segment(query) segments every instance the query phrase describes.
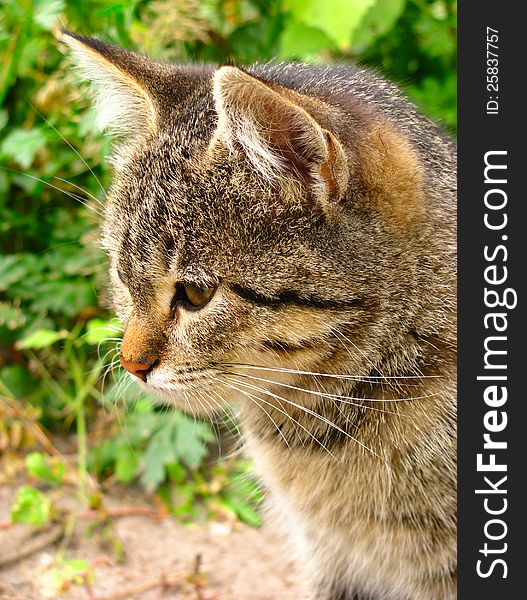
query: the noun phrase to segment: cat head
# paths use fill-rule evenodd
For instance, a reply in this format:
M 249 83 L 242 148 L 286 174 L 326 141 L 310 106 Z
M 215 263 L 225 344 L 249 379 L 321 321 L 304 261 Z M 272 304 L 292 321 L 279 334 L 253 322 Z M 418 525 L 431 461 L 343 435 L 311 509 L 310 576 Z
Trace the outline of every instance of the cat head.
M 62 36 L 85 77 L 93 83 L 100 125 L 116 135 L 113 183 L 108 193 L 102 242 L 109 255 L 114 306 L 125 326 L 120 361 L 132 374 L 168 399 L 192 410 L 223 407 L 235 399 L 272 401 L 272 379 L 291 386 L 296 371 L 369 373 L 406 317 L 417 305 L 413 272 L 418 258 L 414 247 L 423 211 L 423 169 L 408 140 L 361 99 L 350 97 L 347 107 L 316 94 L 304 93 L 305 83 L 287 85 L 288 71 L 302 74 L 302 67 L 274 66 L 248 71 L 235 67 L 178 66 L 158 63 L 100 41 L 64 32 Z

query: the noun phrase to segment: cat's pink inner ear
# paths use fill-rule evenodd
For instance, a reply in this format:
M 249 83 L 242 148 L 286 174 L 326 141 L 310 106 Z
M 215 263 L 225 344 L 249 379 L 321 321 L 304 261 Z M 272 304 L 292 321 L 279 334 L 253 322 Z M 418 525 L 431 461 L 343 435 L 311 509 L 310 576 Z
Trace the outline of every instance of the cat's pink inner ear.
M 269 180 L 287 178 L 294 174 L 316 187 L 324 186 L 326 194 L 339 196 L 347 182 L 344 153 L 340 144 L 332 134 L 322 128 L 308 112 L 293 100 L 299 95 L 278 86 L 272 87 L 240 69 L 233 67 L 223 67 L 216 72 L 214 80 L 214 95 L 219 118 L 219 134 L 231 146 L 240 145 L 256 169 Z

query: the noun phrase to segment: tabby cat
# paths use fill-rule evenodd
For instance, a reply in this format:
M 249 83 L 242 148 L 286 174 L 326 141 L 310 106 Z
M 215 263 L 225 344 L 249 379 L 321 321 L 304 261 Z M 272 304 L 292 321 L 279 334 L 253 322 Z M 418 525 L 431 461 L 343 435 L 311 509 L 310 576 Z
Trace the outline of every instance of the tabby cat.
M 312 580 L 316 600 L 438 600 L 455 598 L 456 577 L 455 412 L 455 147 L 439 130 L 402 97 L 397 88 L 370 72 L 350 65 L 319 67 L 297 64 L 263 64 L 247 68 L 161 64 L 98 40 L 66 32 L 60 35 L 95 92 L 100 125 L 118 135 L 113 159 L 114 175 L 105 210 L 102 242 L 110 257 L 114 307 L 125 325 L 120 362 L 138 382 L 184 410 L 205 415 L 236 406 L 248 450 L 271 493 L 272 503 Z

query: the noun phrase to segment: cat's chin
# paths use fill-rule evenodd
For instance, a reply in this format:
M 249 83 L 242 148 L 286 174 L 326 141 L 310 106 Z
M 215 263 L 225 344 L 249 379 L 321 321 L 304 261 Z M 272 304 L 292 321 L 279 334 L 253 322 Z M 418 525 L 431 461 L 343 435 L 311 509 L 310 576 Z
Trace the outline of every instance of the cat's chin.
M 169 385 L 156 382 L 143 382 L 134 378 L 134 379 L 147 394 L 150 399 L 157 404 L 172 407 L 176 407 L 182 410 L 187 414 L 194 417 L 208 418 L 209 419 L 229 409 L 230 404 L 228 399 L 223 397 L 218 391 L 212 391 L 208 385 L 193 385 L 174 383 Z
M 190 395 L 186 396 L 180 393 L 164 390 L 158 390 L 150 386 L 145 386 L 149 391 L 149 398 L 153 400 L 156 404 L 180 409 L 189 416 L 210 419 L 219 412 L 218 408 L 214 409 L 204 404 L 203 400 L 198 401 Z

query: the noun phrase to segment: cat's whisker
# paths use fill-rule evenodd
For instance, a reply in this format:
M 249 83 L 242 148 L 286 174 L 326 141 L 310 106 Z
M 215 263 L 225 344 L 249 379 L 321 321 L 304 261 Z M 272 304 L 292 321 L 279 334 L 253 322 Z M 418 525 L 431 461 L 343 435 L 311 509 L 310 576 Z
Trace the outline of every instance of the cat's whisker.
M 66 138 L 36 107 L 33 103 L 29 102 L 34 112 L 42 118 L 46 123 L 68 146 L 78 157 L 87 168 L 99 186 L 105 197 L 106 197 L 106 191 L 103 186 L 99 179 L 95 173 L 84 158 L 79 152 Z
M 320 391 L 313 390 L 309 390 L 305 388 L 299 388 L 299 390 L 310 394 L 314 394 L 320 397 L 331 400 L 335 403 L 338 402 L 338 403 L 352 406 L 370 411 L 373 411 L 387 414 L 391 414 L 400 417 L 406 416 L 394 410 L 388 410 L 383 408 L 379 408 L 375 406 L 369 406 L 363 403 L 366 402 L 388 402 L 381 399 L 373 399 L 342 396 L 329 393 L 324 390 Z M 401 402 L 405 399 L 398 399 L 393 402 Z M 320 385 L 316 379 L 314 383 Z M 359 400 L 362 402 L 355 402 L 352 400 Z M 278 381 L 277 385 L 281 385 Z
M 308 414 L 320 420 L 331 427 L 335 429 L 344 435 L 384 462 L 386 461 L 373 450 L 358 440 L 353 436 L 325 417 L 314 411 L 293 401 L 277 395 L 264 388 L 236 380 L 235 381 L 240 385 L 249 387 L 250 389 L 254 389 L 262 392 L 275 398 L 280 399 Z
M 350 415 L 346 415 L 342 409 L 339 405 L 336 400 L 332 400 L 332 403 L 338 412 L 345 420 L 346 425 L 349 426 L 350 424 Z M 320 393 L 326 393 L 326 390 L 322 386 L 321 382 L 315 378 L 313 381 L 314 385 L 318 388 Z M 355 403 L 343 401 L 340 402 L 347 404 L 355 405 Z M 358 430 L 358 426 L 354 424 L 351 424 Z M 374 410 L 382 411 L 382 409 L 376 409 Z
M 236 387 L 237 386 L 231 385 L 232 389 L 240 393 L 246 397 L 264 413 L 270 420 L 287 447 L 295 461 L 298 462 L 293 450 L 291 446 L 278 425 L 269 412 L 269 411 L 264 408 L 261 403 L 272 405 L 261 398 L 251 393 Z M 284 411 L 280 410 L 283 414 L 289 417 L 289 418 L 293 423 L 297 421 L 294 419 Z
M 393 403 L 427 399 L 428 398 L 434 397 L 438 394 L 432 394 L 402 398 L 387 399 L 360 397 L 348 396 L 315 391 L 270 379 L 263 378 L 252 375 L 232 372 L 232 374 L 262 382 L 283 387 L 304 393 L 341 401 L 345 403 L 353 404 L 353 401 L 366 402 Z M 362 404 L 357 404 L 357 406 L 362 406 Z
M 264 388 L 236 380 L 235 380 L 238 384 L 253 390 L 259 391 L 278 400 L 282 400 L 287 403 L 316 418 L 339 431 L 347 437 L 361 446 L 366 450 L 370 452 L 382 460 L 382 457 L 380 456 L 370 448 L 358 440 L 331 421 L 322 415 L 300 404 L 269 391 Z M 312 438 L 318 442 L 335 458 L 334 454 L 328 450 L 325 445 L 320 442 L 311 432 L 309 432 Z M 275 409 L 275 405 L 271 404 Z
M 217 396 L 220 402 L 217 401 L 212 398 L 210 398 L 219 408 L 224 418 L 228 418 L 230 423 L 235 428 L 238 439 L 242 440 L 242 435 L 238 425 L 233 417 L 229 415 L 228 411 L 225 410 L 220 403 L 221 402 L 225 404 L 224 400 L 213 388 L 207 391 L 210 392 Z M 230 432 L 231 430 L 229 424 L 224 420 L 224 423 Z M 214 381 L 220 381 L 217 377 L 211 376 Z
M 111 415 L 115 414 L 120 430 L 127 445 L 129 451 L 132 456 L 136 456 L 137 453 L 129 438 L 125 424 L 121 418 L 120 412 L 118 409 L 119 396 L 124 396 L 133 383 L 131 379 L 123 376 L 117 383 L 116 400 L 113 406 Z
M 116 403 L 118 402 L 119 396 L 124 395 L 124 390 L 129 387 L 132 383 L 131 378 L 128 377 L 127 373 L 123 370 L 118 369 L 117 381 L 115 391 Z
M 115 359 L 107 368 L 103 374 L 101 378 L 101 391 L 102 405 L 106 415 L 107 414 L 106 407 L 107 403 L 105 399 L 107 377 L 110 375 L 114 375 L 115 371 L 119 364 L 119 362 L 115 363 Z
M 112 357 L 112 358 L 105 372 L 103 373 L 102 378 L 103 386 L 104 384 L 107 376 L 114 371 L 120 367 L 120 362 L 118 353 Z
M 288 441 L 285 437 L 279 426 L 269 413 L 260 403 L 260 401 L 283 414 L 292 422 L 299 426 L 311 437 L 318 443 L 334 458 L 336 458 L 313 434 L 298 421 L 284 410 L 277 407 L 271 403 L 258 396 L 256 396 L 245 390 L 240 389 L 235 385 L 230 382 L 226 384 L 233 390 L 244 395 L 248 398 L 266 414 L 273 424 L 294 458 L 297 459 Z M 241 382 L 240 385 L 244 385 Z
M 52 176 L 53 178 L 58 180 L 71 186 L 82 192 L 95 202 L 100 205 L 100 207 L 104 209 L 105 206 L 97 197 L 87 190 L 76 184 L 70 181 L 60 177 L 56 176 Z
M 229 431 L 234 437 L 236 444 L 233 452 L 228 456 L 232 457 L 238 455 L 239 452 L 247 454 L 245 438 L 242 433 L 238 425 L 239 420 L 236 414 L 230 414 L 230 411 L 225 411 L 224 409 L 223 413 L 229 422 L 225 423 Z M 224 406 L 228 403 L 223 396 L 214 389 L 208 390 L 213 393 L 219 399 L 223 406 Z M 218 378 L 214 379 L 221 384 L 222 387 L 226 387 L 231 390 L 230 386 L 225 381 Z M 230 423 L 235 431 L 235 434 L 229 425 Z
M 103 383 L 101 392 L 103 399 L 107 393 L 104 388 L 106 387 L 106 378 L 111 374 L 114 383 L 114 387 L 113 394 L 115 396 L 115 400 L 112 405 L 112 415 L 116 410 L 117 402 L 121 393 L 120 389 L 124 387 L 126 383 L 126 378 L 122 372 L 116 371 L 112 366 L 112 362 L 107 369 L 107 373 L 103 377 L 102 381 Z M 110 403 L 104 399 L 104 403 L 105 405 Z
M 195 399 L 204 411 L 205 414 L 210 414 L 210 411 L 214 413 L 214 409 L 208 401 L 200 390 L 196 390 Z M 219 457 L 221 460 L 222 452 L 221 439 L 221 435 L 220 431 L 218 427 L 218 423 L 213 419 L 208 419 L 213 429 L 217 444 L 218 447 Z M 194 429 L 195 429 L 196 424 L 195 422 Z
M 232 435 L 236 441 L 233 451 L 220 457 L 224 460 L 228 460 L 238 455 L 241 448 L 245 453 L 245 443 L 240 430 L 235 420 L 228 413 L 217 400 L 211 397 L 209 393 L 207 393 L 207 397 L 218 406 L 219 413 L 218 414 L 224 427 L 226 428 L 230 435 Z M 212 390 L 208 390 L 214 392 L 217 397 L 224 403 L 224 399 L 217 393 Z M 236 429 L 236 434 L 233 433 L 232 428 Z
M 121 338 L 106 338 L 100 341 L 97 346 L 97 354 L 100 359 L 101 346 L 106 343 L 110 342 L 116 342 L 112 346 L 104 355 L 103 361 L 110 352 L 114 352 L 118 355 L 120 354 L 121 342 Z
M 104 398 L 107 378 L 110 374 L 114 374 L 116 370 L 120 366 L 120 362 L 118 359 L 118 352 L 111 357 L 110 362 L 106 365 L 102 365 L 101 369 L 105 369 L 100 377 L 102 405 L 105 416 L 108 416 L 106 402 Z M 110 352 L 117 350 L 112 347 L 104 356 L 102 361 L 104 364 L 104 361 Z
M 213 398 L 207 390 L 202 390 L 201 392 L 205 397 L 204 399 L 212 412 L 212 414 L 208 413 L 208 419 L 214 428 L 218 445 L 218 460 L 223 459 L 223 452 L 221 440 L 222 438 L 220 427 L 222 425 L 228 429 L 228 426 L 225 419 L 222 414 L 221 405 Z M 217 411 L 212 405 L 213 402 L 218 408 Z M 216 425 L 218 425 L 218 429 L 216 432 Z M 212 415 L 216 416 L 213 419 Z
M 84 206 L 95 213 L 102 218 L 104 215 L 98 209 L 91 205 L 84 199 L 76 194 L 72 192 L 67 191 L 43 179 L 22 171 L 10 168 L 11 167 L 0 166 L 0 168 L 22 175 L 48 186 L 53 189 L 62 193 L 69 197 L 77 201 Z
M 102 367 L 104 370 L 100 376 L 100 380 L 103 387 L 107 376 L 114 371 L 117 366 L 116 362 L 114 357 L 111 362 L 107 364 Z M 97 372 L 101 369 L 97 367 L 86 372 L 87 375 Z
M 106 360 L 107 356 L 113 353 L 113 356 L 110 363 L 113 363 L 116 357 L 120 352 L 120 338 L 112 338 L 111 337 L 112 341 L 117 341 L 117 343 L 109 348 L 101 358 L 101 344 L 109 340 L 110 338 L 106 339 L 101 341 L 97 346 L 97 354 L 99 361 L 103 363 L 102 367 L 96 367 L 99 368 L 104 368 L 104 364 Z
M 112 366 L 115 362 L 119 355 L 119 349 L 114 347 L 115 348 L 109 348 L 102 356 L 98 355 L 99 361 L 103 364 L 97 368 L 103 369 Z M 108 363 L 106 361 L 109 355 L 110 359 Z
M 122 341 L 122 337 L 107 337 L 100 340 L 97 344 L 97 354 L 99 359 L 101 358 L 100 353 L 101 346 L 109 342 L 116 342 L 116 346 L 110 349 L 105 355 L 105 356 L 111 351 L 116 349 L 120 349 L 120 344 Z M 93 329 L 92 331 L 108 331 L 108 329 L 105 325 L 105 327 L 98 327 Z M 79 340 L 81 340 L 88 336 L 90 332 L 86 331 L 83 335 L 79 336 Z
M 340 332 L 337 326 L 332 330 L 334 334 L 343 346 L 352 359 L 357 359 L 346 344 L 348 343 L 353 346 L 357 352 L 361 355 L 365 362 L 371 366 L 374 372 L 378 372 L 383 381 L 386 377 L 379 371 L 378 366 L 374 364 L 372 360 L 362 351 L 358 348 L 356 344 L 351 341 L 347 336 Z
M 221 423 L 232 436 L 232 426 L 236 431 L 236 439 L 241 441 L 242 437 L 241 432 L 236 422 L 224 407 L 226 404 L 223 398 L 213 389 L 205 389 L 200 392 L 206 394 L 208 401 L 208 405 L 216 416 L 218 420 L 217 422 Z M 219 448 L 219 458 L 222 459 L 221 436 L 219 432 L 217 436 Z M 212 393 L 219 398 L 220 402 L 211 396 Z M 215 410 L 210 403 L 211 401 L 218 408 Z M 211 375 L 212 380 L 218 381 L 219 380 Z M 209 415 L 210 420 L 212 420 Z
M 353 341 L 353 340 L 348 337 L 341 332 L 339 332 L 338 329 L 334 330 L 337 334 L 344 338 L 344 340 L 354 347 L 357 351 L 365 360 L 367 362 L 373 367 L 373 369 L 377 371 L 383 379 L 390 379 L 386 376 L 379 370 L 378 366 L 373 363 L 369 358 Z M 340 325 L 351 325 L 351 323 L 345 321 Z M 419 373 L 419 376 L 423 377 L 423 373 Z
M 427 379 L 442 378 L 442 375 L 420 375 L 398 376 L 385 376 L 363 375 L 356 375 L 336 373 L 330 373 L 309 371 L 298 369 L 294 369 L 283 367 L 273 367 L 243 363 L 236 363 L 223 362 L 221 366 L 232 366 L 256 370 L 273 371 L 279 373 L 287 373 L 310 376 L 315 376 L 339 379 L 345 379 L 355 381 L 375 382 L 381 380 L 410 380 Z
M 115 324 L 109 323 L 111 324 L 107 324 L 106 328 L 111 331 L 117 333 L 122 333 L 124 330 L 124 328 Z
M 189 399 L 189 395 L 186 390 L 183 390 L 183 396 L 186 407 L 190 410 L 195 421 L 199 419 L 190 400 Z
M 114 347 L 105 353 L 102 358 L 99 355 L 99 359 L 102 364 L 98 364 L 91 369 L 86 371 L 86 374 L 92 374 L 99 371 L 106 369 L 115 362 L 115 355 L 111 358 L 109 363 L 106 363 L 106 358 L 110 353 L 115 352 Z

